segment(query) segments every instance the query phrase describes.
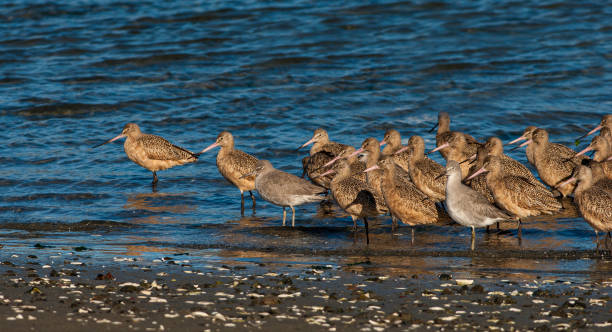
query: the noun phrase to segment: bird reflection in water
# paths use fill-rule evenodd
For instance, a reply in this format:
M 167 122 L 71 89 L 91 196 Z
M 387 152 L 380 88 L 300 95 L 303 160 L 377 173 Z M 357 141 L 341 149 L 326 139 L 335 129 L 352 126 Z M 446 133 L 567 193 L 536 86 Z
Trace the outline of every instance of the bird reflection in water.
M 188 193 L 176 193 L 172 194 L 152 192 L 154 193 L 140 193 L 128 195 L 127 201 L 123 208 L 128 211 L 146 211 L 143 213 L 137 213 L 135 217 L 129 223 L 140 224 L 170 224 L 183 222 L 177 215 L 195 211 L 197 206 L 184 204 L 186 197 L 191 195 Z M 173 201 L 180 204 L 172 205 Z

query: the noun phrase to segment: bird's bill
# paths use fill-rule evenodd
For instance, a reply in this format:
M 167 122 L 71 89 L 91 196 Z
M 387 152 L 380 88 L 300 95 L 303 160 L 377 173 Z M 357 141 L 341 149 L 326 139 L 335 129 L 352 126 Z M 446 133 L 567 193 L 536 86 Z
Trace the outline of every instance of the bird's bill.
M 256 175 L 256 171 L 254 171 L 243 175 L 238 178 L 240 179 L 244 179 L 244 178 Z
M 322 168 L 327 167 L 333 164 L 338 160 L 342 158 L 343 157 L 339 155 L 335 157 L 331 160 L 322 166 Z
M 214 148 L 219 146 L 220 145 L 216 142 L 210 145 L 206 148 L 201 151 L 200 154 L 202 154 Z
M 519 148 L 522 147 L 523 147 L 532 143 L 533 141 L 534 140 L 530 139 L 528 140 L 520 145 L 519 144 Z
M 437 123 L 427 132 L 432 132 L 437 128 L 439 124 Z
M 612 161 L 612 156 L 611 156 L 606 160 L 608 161 Z
M 380 141 L 380 145 L 381 147 L 385 145 L 386 143 L 387 145 L 387 143 L 384 139 Z
M 349 158 L 350 158 L 354 156 L 359 154 L 360 153 L 364 152 L 364 149 L 362 148 L 357 149 L 355 152 L 354 152 L 348 156 L 346 157 Z
M 430 154 L 438 151 L 447 147 L 449 147 L 449 143 L 448 142 L 446 143 L 442 144 L 444 145 L 439 146 L 432 150 L 427 153 L 428 154 Z
M 298 150 L 315 142 L 315 138 L 314 137 L 312 138 L 308 141 L 302 145 L 296 150 Z
M 332 169 L 330 170 L 329 170 L 325 172 L 314 177 L 315 178 L 323 177 L 334 173 L 336 171 Z
M 119 135 L 105 142 L 95 146 L 92 148 L 96 148 L 99 147 L 108 143 L 110 143 L 119 139 L 126 137 L 128 135 L 122 134 Z
M 566 185 L 575 181 L 577 179 L 574 177 L 570 177 L 570 178 L 565 181 L 564 181 L 560 183 L 555 187 L 560 188 Z
M 524 140 L 528 139 L 523 135 L 505 144 L 506 145 L 511 145 L 523 140 Z
M 446 176 L 448 174 L 444 173 L 442 173 L 436 177 L 435 176 L 435 180 L 437 180 L 441 178 Z
M 592 150 L 593 150 L 593 148 L 589 146 L 579 152 L 573 157 L 576 157 L 582 155 Z
M 363 171 L 365 173 L 378 169 L 379 169 L 381 168 L 377 165 L 375 165 L 373 166 L 368 168 Z
M 587 136 L 591 135 L 600 130 L 601 130 L 602 126 L 600 125 L 599 125 L 593 129 L 589 132 L 588 132 L 586 136 Z
M 394 155 L 398 155 L 409 149 L 409 146 L 404 146 L 406 147 L 403 147 L 394 153 Z
M 487 172 L 489 170 L 487 170 L 483 167 L 477 171 L 466 179 L 467 180 L 465 181 L 470 180 L 483 173 Z

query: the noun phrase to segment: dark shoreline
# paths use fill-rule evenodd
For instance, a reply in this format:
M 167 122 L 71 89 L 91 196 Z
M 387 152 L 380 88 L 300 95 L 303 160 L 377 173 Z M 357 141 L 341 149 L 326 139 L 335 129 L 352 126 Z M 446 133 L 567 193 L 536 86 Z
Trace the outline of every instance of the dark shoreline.
M 462 330 L 558 330 L 569 329 L 608 330 L 612 325 L 610 294 L 612 287 L 612 276 L 605 273 L 591 275 L 566 273 L 556 278 L 549 273 L 535 276 L 513 272 L 506 274 L 458 271 L 450 266 L 445 272 L 425 270 L 413 273 L 406 270 L 380 267 L 364 258 L 353 264 L 326 264 L 290 263 L 277 260 L 255 262 L 241 259 L 243 252 L 211 262 L 203 262 L 188 254 L 170 254 L 153 260 L 129 257 L 101 258 L 88 252 L 43 249 L 26 255 L 9 255 L 5 246 L 0 267 L 0 328 L 13 331 L 43 330 L 47 331 L 120 330 L 158 331 L 162 330 L 241 330 L 248 329 L 279 330 L 364 331 L 441 329 L 446 328 Z M 600 264 L 610 264 L 608 260 L 602 260 Z

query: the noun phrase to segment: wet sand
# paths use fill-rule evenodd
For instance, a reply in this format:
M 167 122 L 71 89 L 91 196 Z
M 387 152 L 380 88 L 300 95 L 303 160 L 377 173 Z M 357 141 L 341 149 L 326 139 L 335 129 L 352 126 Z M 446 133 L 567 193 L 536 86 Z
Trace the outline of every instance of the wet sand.
M 505 274 L 496 272 L 473 274 L 468 278 L 451 267 L 444 271 L 380 268 L 367 258 L 355 257 L 340 264 L 326 264 L 316 265 L 280 259 L 260 262 L 242 259 L 244 252 L 224 253 L 226 257 L 205 262 L 189 253 L 162 254 L 158 257 L 101 256 L 86 248 L 75 247 L 70 250 L 38 246 L 23 254 L 10 255 L 8 247 L 4 247 L 0 267 L 0 327 L 6 331 L 83 331 L 129 330 L 150 331 L 173 330 L 240 330 L 251 329 L 272 330 L 289 329 L 299 331 L 363 331 L 444 329 L 469 330 L 609 330 L 612 326 L 612 305 L 610 301 L 612 278 L 607 272 L 586 276 L 563 273 L 561 277 L 523 273 Z

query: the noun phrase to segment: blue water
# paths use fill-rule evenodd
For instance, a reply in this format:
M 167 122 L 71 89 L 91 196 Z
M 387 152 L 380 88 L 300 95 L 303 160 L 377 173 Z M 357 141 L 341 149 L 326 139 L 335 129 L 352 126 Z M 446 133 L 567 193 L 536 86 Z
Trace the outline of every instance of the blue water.
M 386 128 L 397 128 L 405 140 L 416 133 L 425 137 L 427 148 L 434 147 L 434 135 L 427 132 L 441 110 L 451 113 L 451 129 L 465 131 L 480 139 L 495 135 L 505 141 L 517 137 L 528 124 L 548 128 L 552 141 L 570 144 L 612 110 L 610 87 L 612 79 L 612 7 L 606 0 L 577 4 L 554 1 L 527 3 L 520 1 L 376 1 L 369 4 L 341 1 L 312 2 L 304 1 L 267 2 L 255 1 L 28 1 L 4 0 L 0 5 L 0 110 L 3 129 L 0 133 L 0 243 L 24 247 L 40 241 L 145 248 L 272 248 L 307 254 L 315 247 L 339 254 L 364 247 L 362 233 L 355 239 L 350 230 L 351 219 L 343 213 L 323 214 L 315 204 L 297 209 L 297 230 L 280 227 L 281 209 L 259 199 L 256 214 L 240 217 L 239 191 L 220 177 L 215 165 L 215 150 L 203 155 L 199 162 L 160 172 L 157 192 L 151 193 L 151 173 L 128 160 L 120 143 L 90 148 L 119 134 L 126 122 L 137 122 L 144 132 L 160 135 L 179 145 L 197 152 L 212 143 L 222 129 L 233 132 L 237 147 L 294 174 L 301 174 L 301 158 L 308 152 L 294 150 L 310 138 L 316 127 L 325 127 L 333 140 L 357 146 L 369 135 L 381 139 Z M 526 224 L 521 246 L 512 232 L 500 235 L 478 232 L 478 250 L 592 250 L 595 246 L 593 231 L 575 212 Z M 469 245 L 469 230 L 456 226 L 418 228 L 416 244 L 411 244 L 406 226 L 392 237 L 387 218 L 381 217 L 369 250 L 392 248 L 430 252 L 465 250 Z M 509 153 L 526 164 L 523 150 Z M 98 220 L 97 227 L 83 227 L 87 220 Z M 56 225 L 75 224 L 70 230 Z

